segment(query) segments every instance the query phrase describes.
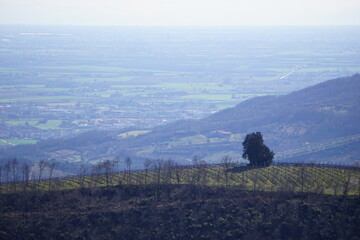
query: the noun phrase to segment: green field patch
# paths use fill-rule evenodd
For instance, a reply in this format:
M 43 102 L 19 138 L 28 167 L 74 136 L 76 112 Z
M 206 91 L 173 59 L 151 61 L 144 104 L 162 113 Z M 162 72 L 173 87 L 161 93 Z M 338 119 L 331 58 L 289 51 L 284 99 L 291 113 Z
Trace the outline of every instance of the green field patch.
M 267 93 L 243 93 L 239 94 L 236 94 L 236 96 L 245 97 L 250 97 L 265 96 L 270 94 Z
M 122 95 L 121 91 L 117 90 L 105 90 L 107 91 L 103 91 L 91 93 L 95 96 L 105 97 L 104 98 L 110 97 L 114 94 L 120 94 Z
M 181 99 L 188 100 L 197 100 L 214 101 L 231 101 L 232 99 L 232 98 L 231 94 L 191 94 L 189 95 L 188 95 L 180 97 Z
M 343 68 L 348 71 L 352 71 L 358 73 L 360 72 L 360 66 L 353 66 L 351 67 L 347 66 Z
M 157 72 L 153 75 L 158 76 L 170 76 L 172 77 L 182 75 L 185 73 L 181 72 L 169 72 L 163 71 L 165 72 L 158 71 L 160 72 Z
M 290 71 L 292 69 L 290 68 L 282 68 L 270 67 L 272 68 L 267 68 L 263 70 L 270 71 L 281 73 L 285 73 Z
M 0 139 L 0 146 L 5 146 L 12 145 L 7 142 L 7 141 Z
M 232 151 L 221 151 L 217 152 L 210 154 L 203 158 L 204 161 L 211 163 L 218 163 L 220 159 L 222 159 L 225 157 L 223 156 L 228 156 L 235 160 L 236 159 L 240 159 L 241 161 L 239 162 L 243 162 L 246 161 L 242 158 L 241 153 Z
M 77 104 L 73 102 L 65 102 L 63 103 L 49 103 L 46 105 L 51 106 L 74 106 Z
M 35 144 L 39 141 L 35 140 L 25 139 L 0 139 L 0 145 L 7 145 L 12 146 L 16 145 L 31 144 Z
M 38 88 L 44 88 L 45 86 L 46 85 L 34 84 L 32 85 L 1 85 L 0 87 L 1 91 L 2 89 L 6 90 L 8 88 L 33 88 L 31 89 Z
M 8 125 L 15 126 L 26 126 L 24 125 L 34 126 L 38 123 L 38 119 L 25 119 L 23 120 L 14 120 L 6 121 L 4 122 Z
M 152 85 L 152 87 L 160 88 L 171 89 L 182 91 L 214 91 L 225 90 L 229 90 L 233 89 L 233 87 L 229 85 L 218 84 L 208 83 L 197 83 L 177 82 L 166 82 L 168 83 L 163 83 Z
M 42 124 L 38 124 L 34 127 L 38 127 L 37 128 L 46 130 L 49 129 L 61 129 L 60 126 L 62 122 L 62 120 L 47 120 L 47 122 Z
M 100 66 L 82 65 L 74 65 L 70 66 L 43 66 L 38 68 L 46 69 L 65 70 L 88 71 L 86 72 L 122 72 L 126 70 L 125 68 L 111 67 Z
M 20 98 L 16 98 L 0 99 L 0 103 L 16 102 L 33 101 L 50 100 L 58 100 L 75 99 L 80 99 L 84 97 L 74 96 L 35 96 L 30 96 L 28 97 Z
M 356 72 L 360 72 L 360 67 L 356 66 L 352 66 L 340 65 L 341 66 L 327 67 L 308 67 L 300 69 L 299 72 L 306 73 L 311 73 L 330 72 L 341 71 L 339 72 L 346 71 L 350 71 L 355 73 Z
M 216 104 L 216 108 L 220 110 L 223 109 L 225 109 L 230 108 L 235 106 L 237 104 Z
M 7 141 L 11 143 L 16 145 L 29 144 L 35 144 L 39 141 L 36 140 L 22 139 L 4 139 Z
M 119 134 L 118 137 L 125 138 L 130 137 L 134 137 L 145 134 L 151 132 L 148 130 L 143 130 L 139 131 L 131 131 Z
M 67 87 L 61 87 L 63 88 L 57 87 L 58 88 L 48 87 L 39 88 L 29 89 L 30 90 L 31 90 L 39 92 L 64 92 L 69 91 L 69 89 L 73 89 L 73 87 L 71 86 Z M 79 87 L 78 89 L 80 89 Z M 55 93 L 51 93 L 53 94 Z
M 66 161 L 74 163 L 75 162 L 80 162 L 81 160 L 81 155 L 71 155 L 66 157 Z
M 176 141 L 169 142 L 168 145 L 170 148 L 175 147 L 188 145 L 205 144 L 207 143 L 208 139 L 206 136 L 202 135 L 196 135 L 192 136 L 186 137 L 181 138 Z
M 22 71 L 17 70 L 13 68 L 0 68 L 0 73 L 22 73 Z
M 79 82 L 89 83 L 92 82 L 125 82 L 130 81 L 135 78 L 137 77 L 135 76 L 121 76 L 117 77 L 113 77 L 95 78 L 78 78 L 74 79 L 74 81 Z
M 72 70 L 76 71 L 93 72 L 108 72 L 115 73 L 134 72 L 146 72 L 160 74 L 166 74 L 175 73 L 175 72 L 150 69 L 140 69 L 130 68 L 114 67 L 102 66 L 82 65 L 74 65 L 70 66 L 43 66 L 38 68 L 42 69 L 63 70 Z

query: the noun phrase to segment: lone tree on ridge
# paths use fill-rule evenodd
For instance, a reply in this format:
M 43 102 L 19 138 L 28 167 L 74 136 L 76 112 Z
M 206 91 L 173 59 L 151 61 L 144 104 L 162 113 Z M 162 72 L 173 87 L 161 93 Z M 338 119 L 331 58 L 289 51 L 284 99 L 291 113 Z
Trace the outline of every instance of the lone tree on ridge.
M 247 134 L 243 143 L 242 142 L 243 148 L 243 153 L 242 157 L 249 160 L 249 165 L 252 166 L 267 166 L 271 165 L 273 159 L 275 154 L 264 144 L 264 141 L 261 132 L 257 132 L 255 133 Z

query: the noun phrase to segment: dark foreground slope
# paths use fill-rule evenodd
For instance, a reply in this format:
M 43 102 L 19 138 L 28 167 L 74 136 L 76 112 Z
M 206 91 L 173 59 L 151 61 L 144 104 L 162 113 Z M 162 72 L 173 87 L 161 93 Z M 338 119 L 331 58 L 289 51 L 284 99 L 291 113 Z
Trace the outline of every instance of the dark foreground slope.
M 356 197 L 344 197 L 314 194 L 248 192 L 235 189 L 200 187 L 188 185 L 158 185 L 156 186 L 122 186 L 106 188 L 81 189 L 69 191 L 37 192 L 18 194 L 0 195 L 0 239 L 153 239 L 285 239 L 359 239 L 360 233 L 360 199 Z

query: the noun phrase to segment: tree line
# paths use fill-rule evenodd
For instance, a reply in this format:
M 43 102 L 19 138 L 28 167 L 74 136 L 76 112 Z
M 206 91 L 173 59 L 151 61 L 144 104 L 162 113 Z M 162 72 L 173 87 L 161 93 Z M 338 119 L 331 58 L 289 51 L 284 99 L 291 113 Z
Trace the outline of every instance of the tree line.
M 122 160 L 118 158 L 105 160 L 93 165 L 83 164 L 79 166 L 77 174 L 65 177 L 56 176 L 58 172 L 59 163 L 53 160 L 41 160 L 33 166 L 28 162 L 19 163 L 17 159 L 10 160 L 5 164 L 0 166 L 0 191 L 5 192 L 52 190 L 57 190 L 75 188 L 107 187 L 115 185 L 179 184 L 203 186 L 214 186 L 237 187 L 245 190 L 284 191 L 295 191 L 330 192 L 336 194 L 360 193 L 360 175 L 359 167 L 348 167 L 328 164 L 280 163 L 273 163 L 274 154 L 264 143 L 261 132 L 257 132 L 247 135 L 243 143 L 243 157 L 248 160 L 249 164 L 240 164 L 236 162 L 229 156 L 224 156 L 219 163 L 215 164 L 208 163 L 196 156 L 192 160 L 192 165 L 182 165 L 170 159 L 166 160 L 160 159 L 156 160 L 146 159 L 143 163 L 142 170 L 133 170 L 133 160 L 129 157 Z M 337 169 L 333 171 L 325 170 L 329 168 Z M 283 166 L 283 168 L 277 168 L 273 166 Z
M 269 167 L 260 167 L 238 163 L 228 156 L 223 157 L 220 163 L 212 164 L 204 161 L 195 156 L 190 165 L 182 165 L 170 159 L 166 160 L 152 160 L 148 159 L 143 162 L 143 169 L 137 170 L 132 168 L 133 162 L 131 158 L 106 160 L 93 165 L 81 165 L 76 175 L 64 177 L 59 177 L 54 174 L 57 170 L 58 162 L 42 160 L 32 168 L 26 163 L 21 165 L 14 159 L 0 167 L 0 176 L 1 182 L 0 191 L 7 192 L 57 190 L 77 188 L 92 188 L 128 185 L 162 185 L 166 184 L 204 186 L 234 187 L 246 190 L 316 192 L 320 193 L 329 192 L 335 194 L 360 194 L 360 168 L 355 166 L 344 166 L 325 164 L 283 163 L 274 163 Z

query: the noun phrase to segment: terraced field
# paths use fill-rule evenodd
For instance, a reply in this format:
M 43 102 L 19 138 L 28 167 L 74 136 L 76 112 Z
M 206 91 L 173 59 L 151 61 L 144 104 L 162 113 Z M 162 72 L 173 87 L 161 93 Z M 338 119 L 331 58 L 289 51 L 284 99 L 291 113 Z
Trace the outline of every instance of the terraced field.
M 305 165 L 295 166 L 273 166 L 246 170 L 246 167 L 216 166 L 208 166 L 204 164 L 197 167 L 167 165 L 165 161 L 162 165 L 157 164 L 151 171 L 125 171 L 118 173 L 112 173 L 109 169 L 99 174 L 94 174 L 90 176 L 76 177 L 37 181 L 19 182 L 15 184 L 3 184 L 0 189 L 1 193 L 8 192 L 30 190 L 42 191 L 81 188 L 103 187 L 117 185 L 134 185 L 157 184 L 184 184 L 206 186 L 222 186 L 244 190 L 265 191 L 308 192 L 341 195 L 360 195 L 360 169 L 353 167 L 325 167 Z

